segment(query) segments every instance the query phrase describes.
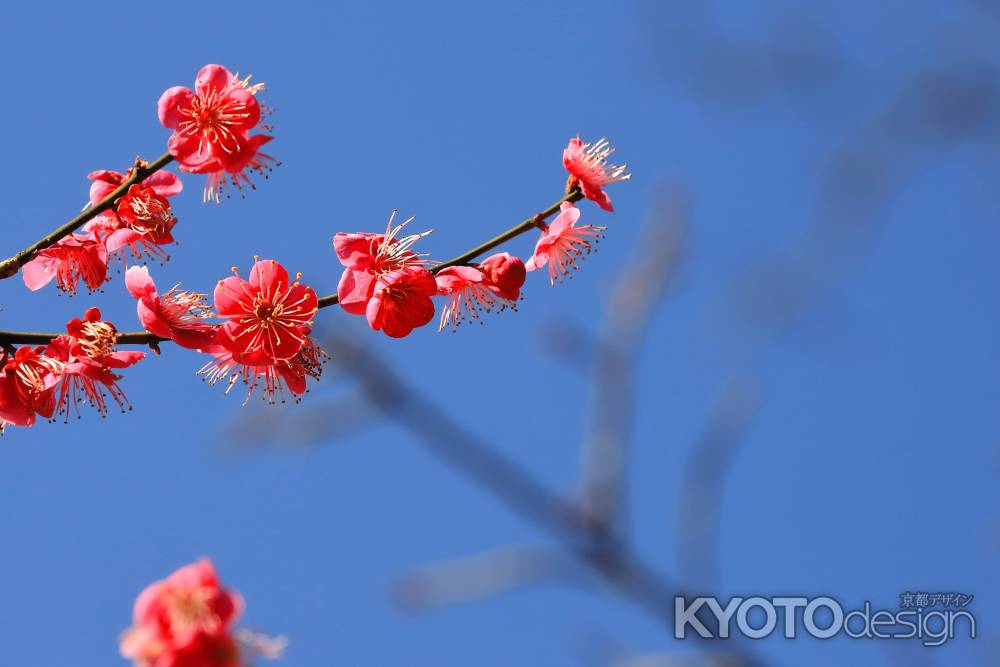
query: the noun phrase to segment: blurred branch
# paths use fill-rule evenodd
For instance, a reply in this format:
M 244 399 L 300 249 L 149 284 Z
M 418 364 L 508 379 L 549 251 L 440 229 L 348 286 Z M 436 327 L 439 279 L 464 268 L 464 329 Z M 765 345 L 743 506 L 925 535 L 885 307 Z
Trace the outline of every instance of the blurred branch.
M 359 379 L 363 394 L 386 417 L 392 419 L 410 433 L 431 453 L 444 463 L 475 482 L 526 520 L 553 537 L 571 555 L 590 568 L 622 595 L 652 615 L 672 631 L 673 623 L 674 597 L 686 594 L 652 569 L 634 553 L 631 545 L 591 521 L 582 509 L 549 490 L 526 469 L 508 458 L 498 449 L 464 428 L 418 387 L 404 382 L 394 370 L 357 342 L 334 336 L 326 342 L 335 359 Z M 734 638 L 727 641 L 720 640 L 720 649 L 740 655 L 743 666 L 760 664 L 743 642 Z
M 617 639 L 600 630 L 594 630 L 583 638 L 581 656 L 585 665 L 596 667 L 738 667 L 742 664 L 739 657 L 730 655 L 711 653 L 694 653 L 680 648 L 676 651 L 639 652 Z
M 932 651 L 928 651 L 926 647 L 914 642 L 889 642 L 886 646 L 886 654 L 890 664 L 896 667 L 936 667 L 937 662 L 934 658 Z
M 640 9 L 654 66 L 659 68 L 669 85 L 679 84 L 690 95 L 701 103 L 725 110 L 742 111 L 761 104 L 775 96 L 788 97 L 812 116 L 828 116 L 837 103 L 843 104 L 847 101 L 838 94 L 848 80 L 856 81 L 863 73 L 858 65 L 850 61 L 824 16 L 817 15 L 817 8 L 798 3 L 784 8 L 779 17 L 768 25 L 768 34 L 756 41 L 729 33 L 724 28 L 716 3 L 711 0 L 684 0 L 667 3 L 656 0 L 643 0 Z
M 672 631 L 675 597 L 686 593 L 644 562 L 620 535 L 611 519 L 620 505 L 628 424 L 631 420 L 631 392 L 639 346 L 657 305 L 661 302 L 677 266 L 688 210 L 688 199 L 678 188 L 662 190 L 632 258 L 613 292 L 600 345 L 600 360 L 596 365 L 595 428 L 584 449 L 583 502 L 571 501 L 548 489 L 531 472 L 507 457 L 499 448 L 466 429 L 420 387 L 407 382 L 362 343 L 340 332 L 326 338 L 326 345 L 339 369 L 356 378 L 360 395 L 375 411 L 399 424 L 437 458 L 507 505 L 511 510 L 555 539 L 564 551 L 558 552 L 529 547 L 512 547 L 469 558 L 431 566 L 405 576 L 396 588 L 396 597 L 409 606 L 419 608 L 468 600 L 553 577 L 566 580 L 566 569 L 554 555 L 565 552 Z M 739 665 L 760 664 L 741 639 L 717 642 L 718 650 L 740 656 Z M 621 462 L 607 469 L 601 469 L 610 460 Z M 711 619 L 702 620 L 710 628 Z
M 949 67 L 935 66 L 920 71 L 871 117 L 855 127 L 828 159 L 822 173 L 817 201 L 803 236 L 775 255 L 757 262 L 735 286 L 737 309 L 746 319 L 774 334 L 781 334 L 801 322 L 806 313 L 864 256 L 863 252 L 883 226 L 890 203 L 912 176 L 930 163 L 932 158 L 957 142 L 972 140 L 1000 124 L 1000 73 L 994 68 L 975 63 Z
M 680 577 L 690 585 L 702 590 L 716 590 L 718 583 L 718 538 L 722 500 L 727 475 L 757 407 L 757 397 L 753 389 L 734 382 L 718 399 L 691 454 L 682 483 L 676 508 L 677 534 Z
M 543 352 L 552 359 L 579 373 L 586 378 L 590 376 L 594 351 L 598 343 L 594 334 L 584 328 L 582 323 L 570 314 L 561 314 L 541 323 L 538 337 Z
M 260 447 L 279 439 L 285 445 L 311 446 L 348 436 L 373 424 L 379 414 L 363 396 L 348 394 L 295 406 L 295 419 L 276 420 L 271 413 L 274 407 L 253 411 L 234 423 L 228 430 L 231 440 L 243 448 Z
M 636 244 L 632 258 L 626 262 L 606 305 L 602 330 L 594 347 L 593 386 L 589 425 L 581 449 L 581 482 L 582 502 L 592 522 L 619 529 L 625 500 L 624 488 L 629 446 L 632 430 L 638 360 L 644 335 L 657 308 L 663 301 L 676 273 L 686 232 L 690 203 L 688 194 L 677 186 L 665 186 L 654 190 L 655 199 L 650 215 Z
M 614 663 L 614 667 L 739 667 L 740 663 L 731 657 L 723 656 L 698 656 L 663 653 L 636 656 Z
M 394 597 L 401 606 L 411 610 L 422 610 L 472 601 L 531 584 L 573 579 L 573 562 L 568 562 L 561 552 L 548 545 L 531 544 L 503 547 L 472 556 L 447 561 L 413 570 L 398 578 L 394 586 Z

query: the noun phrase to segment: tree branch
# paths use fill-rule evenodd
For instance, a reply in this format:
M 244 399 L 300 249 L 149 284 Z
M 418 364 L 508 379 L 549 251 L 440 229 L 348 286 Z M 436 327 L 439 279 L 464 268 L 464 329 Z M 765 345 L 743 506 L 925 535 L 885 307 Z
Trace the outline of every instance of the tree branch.
M 17 262 L 14 272 L 29 259 L 19 260 L 24 253 L 34 253 L 54 243 L 60 238 L 68 234 L 110 206 L 113 200 L 123 195 L 130 185 L 141 180 L 169 163 L 172 159 L 168 153 L 147 167 L 136 169 L 131 177 L 104 200 L 26 250 L 0 264 L 0 272 L 8 263 Z M 578 189 L 574 189 L 549 207 L 490 240 L 450 260 L 436 265 L 430 269 L 433 274 L 449 267 L 466 264 L 508 241 L 530 230 L 538 227 L 559 210 L 563 202 L 577 202 L 584 197 Z M 46 344 L 61 334 L 55 333 L 0 331 L 0 345 L 7 346 L 19 344 L 34 345 Z M 155 349 L 158 343 L 170 341 L 145 331 L 120 333 L 117 338 L 117 344 L 147 345 Z M 318 308 L 325 308 L 338 304 L 338 296 L 334 294 L 319 298 Z
M 473 260 L 508 241 L 538 226 L 559 210 L 563 202 L 577 202 L 584 197 L 578 189 L 573 189 L 563 197 L 546 209 L 532 217 L 525 220 L 508 230 L 488 241 L 450 260 L 436 265 L 429 270 L 435 274 L 448 267 L 467 264 Z M 338 303 L 338 296 L 334 294 L 319 299 L 319 307 L 324 308 Z
M 131 185 L 141 182 L 174 160 L 170 153 L 165 153 L 152 163 L 148 164 L 138 158 L 129 175 L 119 187 L 97 204 L 86 209 L 68 222 L 30 246 L 0 263 L 0 280 L 14 276 L 22 266 L 30 261 L 38 252 L 51 246 L 83 225 L 114 205 L 115 201 L 126 193 Z

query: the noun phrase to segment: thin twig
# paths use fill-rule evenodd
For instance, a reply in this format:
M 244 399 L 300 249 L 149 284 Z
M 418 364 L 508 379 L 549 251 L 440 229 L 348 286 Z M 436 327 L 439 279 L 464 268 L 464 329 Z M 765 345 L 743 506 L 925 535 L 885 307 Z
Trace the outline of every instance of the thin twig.
M 526 219 L 517 225 L 488 241 L 452 259 L 434 266 L 430 270 L 435 274 L 444 269 L 453 266 L 466 264 L 508 241 L 530 230 L 538 227 L 539 223 L 544 221 L 560 210 L 561 205 L 565 202 L 576 202 L 584 197 L 578 189 L 573 189 L 562 198 L 543 211 L 534 216 Z M 321 308 L 337 304 L 339 300 L 337 294 L 324 297 L 319 300 L 319 307 Z
M 566 202 L 575 203 L 584 197 L 578 189 L 573 189 L 561 199 L 537 215 L 527 219 L 518 225 L 498 236 L 457 257 L 437 265 L 430 270 L 435 273 L 452 266 L 466 264 L 489 251 L 522 234 L 538 227 L 539 223 L 544 221 L 559 211 L 562 204 Z
M 148 164 L 138 159 L 127 177 L 120 186 L 98 203 L 86 209 L 71 220 L 35 243 L 0 263 L 0 280 L 14 276 L 20 268 L 33 259 L 37 253 L 53 245 L 114 205 L 115 201 L 125 194 L 131 186 L 144 180 L 170 163 L 174 159 L 169 153 L 165 153 L 152 163 Z
M 655 191 L 650 216 L 630 258 L 625 264 L 604 308 L 604 323 L 594 348 L 592 367 L 592 408 L 588 412 L 588 426 L 581 449 L 581 498 L 593 521 L 603 523 L 619 531 L 627 531 L 626 480 L 642 343 L 652 318 L 666 299 L 680 266 L 688 221 L 690 204 L 688 192 L 679 186 L 666 184 Z

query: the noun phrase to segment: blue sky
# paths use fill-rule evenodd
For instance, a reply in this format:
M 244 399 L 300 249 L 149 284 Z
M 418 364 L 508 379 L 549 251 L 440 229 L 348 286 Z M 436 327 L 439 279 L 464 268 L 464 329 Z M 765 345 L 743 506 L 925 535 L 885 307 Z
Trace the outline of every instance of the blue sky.
M 215 61 L 267 83 L 281 168 L 245 198 L 202 207 L 199 176 L 174 201 L 181 243 L 153 274 L 160 284 L 207 290 L 234 265 L 247 271 L 254 255 L 276 258 L 323 294 L 334 291 L 341 270 L 328 244 L 335 231 L 378 231 L 393 207 L 435 231 L 423 248 L 445 260 L 556 200 L 564 180 L 559 154 L 569 136 L 610 136 L 636 176 L 613 191 L 614 216 L 586 205 L 583 220 L 610 226 L 608 237 L 573 282 L 553 289 L 534 274 L 521 309 L 451 335 L 425 329 L 391 342 L 340 311 L 323 311 L 323 326 L 363 335 L 382 359 L 555 489 L 573 492 L 591 390 L 578 374 L 546 353 L 543 338 L 556 321 L 596 330 L 609 290 L 637 240 L 657 183 L 666 181 L 688 191 L 692 204 L 683 263 L 672 292 L 646 333 L 638 382 L 629 496 L 631 536 L 647 561 L 673 578 L 678 572 L 676 505 L 694 443 L 719 395 L 736 382 L 753 387 L 759 406 L 732 462 L 720 501 L 718 586 L 723 594 L 833 594 L 849 605 L 895 606 L 903 590 L 974 593 L 981 638 L 931 650 L 893 642 L 766 639 L 758 647 L 771 665 L 890 665 L 902 655 L 942 664 L 984 664 L 996 640 L 998 361 L 997 260 L 997 57 L 991 45 L 1000 17 L 980 3 L 741 3 L 696 12 L 690 2 L 535 2 L 212 5 L 183 3 L 84 8 L 33 5 L 4 8 L 0 36 L 5 72 L 4 253 L 11 254 L 74 214 L 86 200 L 86 173 L 160 155 L 168 134 L 156 121 L 155 101 L 168 85 L 190 85 L 200 66 Z M 129 623 L 132 600 L 144 585 L 205 554 L 247 599 L 246 626 L 291 638 L 286 665 L 600 665 L 609 645 L 634 654 L 685 651 L 656 621 L 607 590 L 547 584 L 418 615 L 401 612 L 388 596 L 395 577 L 419 565 L 547 538 L 465 478 L 442 466 L 395 424 L 383 421 L 313 446 L 247 448 L 232 439 L 233 426 L 255 411 L 196 380 L 197 354 L 167 349 L 128 372 L 125 387 L 136 411 L 15 431 L 0 441 L 0 626 L 5 664 L 120 665 L 115 637 Z M 16 279 L 0 284 L 2 328 L 51 330 L 95 304 L 124 329 L 135 329 L 134 303 L 118 276 L 100 296 L 30 295 Z M 333 380 L 277 414 L 283 424 L 350 392 L 349 382 Z M 768 326 L 746 295 L 765 310 L 805 293 L 809 306 L 781 327 Z M 519 238 L 508 249 L 525 257 L 532 241 Z

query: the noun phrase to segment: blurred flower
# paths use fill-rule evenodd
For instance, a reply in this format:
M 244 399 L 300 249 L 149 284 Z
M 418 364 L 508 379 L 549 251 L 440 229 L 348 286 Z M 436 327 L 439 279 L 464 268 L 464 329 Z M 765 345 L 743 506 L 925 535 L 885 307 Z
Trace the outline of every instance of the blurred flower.
M 159 294 L 147 268 L 134 266 L 125 274 L 125 284 L 130 294 L 137 299 L 137 313 L 142 326 L 148 331 L 162 338 L 167 338 L 188 349 L 200 349 L 206 347 L 215 339 L 216 327 L 204 321 L 213 316 L 205 300 L 206 295 L 179 290 L 175 287 L 163 294 Z
M 287 639 L 283 637 L 272 637 L 245 629 L 238 629 L 235 634 L 242 654 L 250 658 L 258 658 L 277 659 L 282 657 L 284 650 L 287 646 Z
M 235 638 L 229 633 L 210 635 L 200 635 L 189 644 L 182 648 L 173 648 L 158 638 L 150 628 L 143 626 L 127 631 L 120 640 L 120 652 L 123 657 L 133 660 L 136 667 L 252 667 L 242 660 L 239 646 Z
M 466 317 L 479 320 L 480 311 L 491 312 L 495 309 L 502 311 L 509 307 L 516 309 L 516 302 L 520 296 L 520 289 L 525 279 L 525 267 L 521 260 L 506 253 L 497 253 L 475 266 L 452 266 L 439 271 L 435 277 L 439 293 L 448 297 L 442 309 L 438 331 L 442 330 L 450 321 L 453 331 Z
M 577 259 L 583 255 L 592 252 L 592 238 L 594 243 L 601 238 L 607 227 L 587 225 L 576 227 L 581 211 L 570 202 L 564 202 L 561 206 L 561 211 L 551 224 L 546 227 L 536 245 L 533 255 L 526 264 L 526 271 L 534 271 L 548 264 L 550 281 L 553 286 L 557 278 L 561 281 L 563 276 L 570 276 L 570 268 L 578 269 Z
M 366 317 L 372 329 L 381 331 L 390 337 L 397 338 L 406 336 L 415 328 L 426 325 L 433 319 L 435 310 L 432 298 L 438 291 L 434 276 L 430 271 L 422 266 L 408 266 L 382 275 L 377 279 L 372 296 L 366 307 Z
M 123 378 L 112 369 L 122 369 L 133 365 L 145 357 L 145 353 L 137 351 L 120 351 L 116 349 L 117 331 L 111 323 L 102 320 L 100 309 L 90 307 L 82 318 L 75 318 L 66 323 L 67 334 L 55 338 L 46 349 L 45 355 L 64 363 L 57 400 L 57 411 L 68 416 L 73 409 L 79 417 L 79 403 L 85 400 L 103 416 L 107 414 L 107 395 L 112 398 L 123 412 L 131 406 L 117 382 Z
M 578 185 L 585 197 L 594 201 L 602 208 L 608 211 L 613 211 L 611 200 L 603 188 L 610 183 L 630 180 L 631 175 L 626 173 L 627 165 L 616 165 L 607 163 L 607 159 L 614 151 L 609 142 L 603 138 L 591 144 L 586 144 L 579 138 L 572 138 L 563 153 L 563 165 L 570 174 L 567 191 Z
M 413 251 L 414 244 L 431 232 L 427 232 L 399 237 L 400 232 L 412 221 L 413 217 L 394 227 L 393 223 L 396 213 L 395 209 L 391 214 L 384 234 L 364 233 L 337 233 L 333 240 L 334 249 L 341 263 L 345 268 L 338 285 L 338 301 L 341 307 L 349 313 L 359 315 L 365 314 L 379 277 L 389 272 L 408 267 L 423 267 L 425 262 L 424 256 Z
M 259 149 L 273 137 L 264 134 L 250 135 L 251 130 L 269 128 L 260 125 L 263 110 L 254 95 L 264 88 L 263 84 L 250 84 L 250 77 L 241 79 L 220 65 L 210 64 L 202 68 L 196 78 L 194 91 L 182 86 L 175 86 L 164 92 L 158 103 L 158 117 L 164 126 L 175 131 L 168 141 L 168 151 L 178 162 L 183 172 L 209 174 L 203 200 L 219 202 L 222 189 L 227 182 L 240 189 L 243 182 L 252 185 L 246 171 L 267 171 L 273 159 Z
M 45 356 L 45 347 L 26 347 L 18 348 L 14 355 L 7 360 L 0 375 L 0 420 L 17 426 L 30 426 L 35 423 L 36 414 L 51 419 L 56 408 L 55 389 L 59 382 L 64 364 L 56 359 Z
M 246 281 L 235 275 L 220 281 L 214 292 L 215 307 L 220 317 L 229 320 L 222 326 L 218 342 L 235 355 L 252 355 L 256 363 L 258 357 L 266 363 L 292 359 L 299 353 L 307 337 L 302 331 L 309 326 L 318 308 L 318 299 L 312 289 L 296 281 L 290 283 L 287 271 L 274 260 L 257 260 Z
M 57 288 L 71 294 L 75 294 L 81 279 L 90 292 L 97 289 L 107 280 L 107 250 L 104 244 L 92 235 L 71 234 L 39 252 L 22 267 L 22 277 L 26 286 L 34 291 L 45 286 L 55 278 Z
M 121 636 L 120 650 L 123 657 L 134 660 L 137 667 L 240 667 L 244 664 L 230 626 L 242 614 L 243 602 L 238 593 L 222 587 L 211 562 L 204 559 L 175 571 L 167 579 L 150 584 L 136 599 L 133 614 L 133 626 Z

